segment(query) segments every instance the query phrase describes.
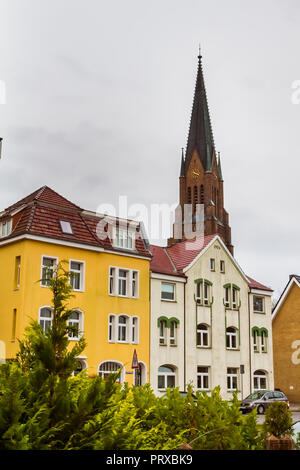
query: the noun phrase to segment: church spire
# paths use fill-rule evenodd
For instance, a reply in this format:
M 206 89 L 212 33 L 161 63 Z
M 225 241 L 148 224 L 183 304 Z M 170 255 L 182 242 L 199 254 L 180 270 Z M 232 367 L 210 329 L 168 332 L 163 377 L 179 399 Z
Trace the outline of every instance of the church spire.
M 199 50 L 198 63 L 198 68 L 192 109 L 189 132 L 186 151 L 185 166 L 187 168 L 191 159 L 194 150 L 196 149 L 201 160 L 204 170 L 210 172 L 215 151 L 212 129 L 210 118 L 204 79 L 202 65 L 202 56 Z

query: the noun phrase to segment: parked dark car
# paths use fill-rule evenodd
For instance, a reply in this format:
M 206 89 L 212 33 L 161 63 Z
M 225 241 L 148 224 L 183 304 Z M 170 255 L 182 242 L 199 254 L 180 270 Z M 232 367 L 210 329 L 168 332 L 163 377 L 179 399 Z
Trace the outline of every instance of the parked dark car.
M 289 407 L 289 402 L 285 394 L 281 391 L 271 391 L 261 390 L 255 392 L 251 394 L 243 400 L 240 406 L 240 410 L 242 413 L 246 413 L 250 412 L 257 407 L 257 414 L 263 414 L 268 406 L 274 402 L 281 401 L 286 402 Z

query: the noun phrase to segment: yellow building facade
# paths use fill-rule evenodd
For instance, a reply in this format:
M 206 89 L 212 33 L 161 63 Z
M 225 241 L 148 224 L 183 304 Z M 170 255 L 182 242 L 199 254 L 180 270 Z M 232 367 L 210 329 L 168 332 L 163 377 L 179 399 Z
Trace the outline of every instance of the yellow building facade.
M 87 347 L 78 359 L 78 371 L 87 367 L 89 375 L 93 376 L 99 374 L 105 376 L 115 370 L 121 369 L 121 381 L 131 384 L 142 384 L 149 381 L 149 328 L 150 324 L 149 275 L 150 256 L 146 242 L 139 232 L 140 228 L 137 223 L 129 225 L 128 221 L 123 221 L 122 230 L 119 226 L 119 219 L 110 218 L 106 225 L 102 224 L 110 237 L 114 232 L 117 236 L 117 247 L 111 239 L 97 236 L 97 224 L 104 219 L 91 212 L 84 211 L 63 198 L 49 188 L 44 187 L 0 214 L 0 258 L 3 268 L 0 273 L 0 341 L 4 342 L 7 359 L 14 358 L 18 350 L 18 339 L 23 337 L 25 327 L 32 319 L 37 320 L 45 330 L 51 323 L 51 304 L 52 294 L 48 286 L 42 281 L 43 269 L 56 266 L 60 261 L 66 261 L 65 268 L 74 272 L 73 291 L 74 297 L 70 299 L 69 306 L 75 310 L 70 321 L 78 326 L 78 336 L 70 338 L 71 342 L 76 341 L 81 333 L 87 341 Z M 133 353 L 136 352 L 140 369 L 132 369 Z

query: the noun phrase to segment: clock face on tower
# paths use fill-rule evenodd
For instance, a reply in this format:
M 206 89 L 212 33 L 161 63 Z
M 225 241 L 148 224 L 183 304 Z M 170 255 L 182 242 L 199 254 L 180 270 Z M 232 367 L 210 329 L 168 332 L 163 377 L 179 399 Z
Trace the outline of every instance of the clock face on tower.
M 193 179 L 197 179 L 200 175 L 200 174 L 197 169 L 193 168 L 192 167 L 191 175 Z

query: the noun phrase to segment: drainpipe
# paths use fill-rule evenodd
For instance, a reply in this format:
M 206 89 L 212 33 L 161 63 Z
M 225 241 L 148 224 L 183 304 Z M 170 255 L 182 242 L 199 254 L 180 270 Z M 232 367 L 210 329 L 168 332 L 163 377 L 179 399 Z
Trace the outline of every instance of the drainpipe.
M 251 333 L 250 310 L 250 295 L 251 291 L 249 288 L 248 295 L 248 316 L 249 334 L 249 360 L 250 378 L 250 395 L 252 392 L 252 369 L 251 350 Z
M 186 281 L 184 284 L 184 392 L 186 392 Z

